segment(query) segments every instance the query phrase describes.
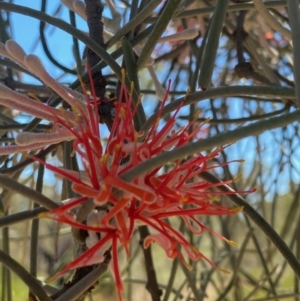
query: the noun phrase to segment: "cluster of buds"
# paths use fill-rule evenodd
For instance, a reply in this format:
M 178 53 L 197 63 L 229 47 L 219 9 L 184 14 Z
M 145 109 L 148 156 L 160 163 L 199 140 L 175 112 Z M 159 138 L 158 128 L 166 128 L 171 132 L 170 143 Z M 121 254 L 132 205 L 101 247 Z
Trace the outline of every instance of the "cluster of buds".
M 9 40 L 4 44 L 0 43 L 0 55 L 13 61 L 39 79 L 71 106 L 86 110 L 85 97 L 84 95 L 67 87 L 62 85 L 49 75 L 38 57 L 34 55 L 27 55 L 20 45 L 13 40 Z M 59 109 L 48 106 L 40 101 L 35 97 L 30 97 L 13 90 L 0 83 L 0 104 L 10 108 L 53 123 L 59 117 L 63 119 L 67 118 L 68 122 L 76 126 L 77 123 L 76 114 L 70 111 L 62 111 Z M 53 125 L 53 131 L 46 133 L 35 133 L 25 132 L 18 134 L 13 145 L 9 145 L 0 148 L 0 155 L 4 155 L 26 151 L 40 149 L 50 144 L 54 144 L 73 139 L 74 135 L 68 130 L 64 130 L 59 125 L 56 129 Z
M 180 217 L 190 231 L 197 234 L 207 231 L 221 238 L 230 244 L 235 245 L 200 222 L 199 216 L 208 215 L 229 215 L 237 213 L 241 208 L 228 208 L 216 203 L 216 197 L 219 193 L 215 188 L 216 184 L 209 183 L 198 177 L 203 171 L 215 168 L 207 163 L 217 156 L 221 148 L 207 154 L 198 153 L 188 158 L 170 162 L 170 168 L 164 170 L 163 166 L 154 167 L 147 172 L 131 181 L 126 181 L 126 173 L 141 163 L 162 153 L 185 145 L 197 138 L 202 126 L 192 122 L 182 128 L 175 130 L 176 120 L 180 107 L 176 111 L 163 125 L 159 124 L 161 113 L 168 98 L 168 92 L 164 98 L 157 119 L 148 132 L 137 132 L 133 123 L 137 108 L 133 106 L 131 94 L 123 82 L 119 97 L 115 104 L 115 118 L 107 142 L 103 143 L 99 126 L 98 106 L 102 99 L 97 98 L 92 88 L 88 93 L 83 86 L 83 94 L 64 87 L 51 78 L 35 55 L 26 55 L 21 47 L 13 41 L 8 41 L 6 45 L 0 44 L 0 54 L 14 60 L 24 68 L 29 70 L 70 104 L 71 110 L 65 111 L 53 108 L 15 92 L 4 86 L 0 86 L 1 96 L 0 103 L 52 122 L 54 131 L 43 135 L 43 141 L 39 134 L 24 133 L 16 138 L 18 144 L 1 148 L 2 153 L 14 153 L 18 151 L 37 149 L 53 143 L 58 143 L 67 139 L 73 140 L 73 149 L 83 168 L 80 172 L 69 170 L 49 164 L 37 158 L 38 161 L 57 174 L 72 182 L 72 189 L 79 196 L 69 200 L 58 208 L 42 215 L 52 219 L 86 231 L 87 235 L 84 242 L 88 249 L 56 275 L 60 276 L 69 270 L 102 262 L 105 258 L 105 253 L 110 249 L 112 257 L 112 268 L 120 300 L 123 287 L 118 262 L 118 246 L 123 246 L 129 257 L 129 245 L 135 229 L 141 225 L 148 226 L 151 234 L 145 238 L 143 245 L 146 249 L 153 242 L 159 244 L 170 258 L 178 258 L 189 268 L 186 257 L 194 261 L 203 258 L 213 266 L 216 266 L 194 246 L 169 222 L 169 218 Z M 92 202 L 83 219 L 78 219 L 78 212 Z

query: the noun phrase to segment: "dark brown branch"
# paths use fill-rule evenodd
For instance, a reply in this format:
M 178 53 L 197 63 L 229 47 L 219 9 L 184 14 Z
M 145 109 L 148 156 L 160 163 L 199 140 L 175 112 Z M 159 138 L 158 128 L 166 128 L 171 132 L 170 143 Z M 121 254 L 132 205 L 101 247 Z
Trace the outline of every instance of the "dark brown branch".
M 98 278 L 106 272 L 110 261 L 111 257 L 109 250 L 104 254 L 106 259 L 98 265 L 94 265 L 80 268 L 77 269 L 71 281 L 67 282 L 62 289 L 51 296 L 52 300 L 68 300 L 69 295 L 75 296 L 74 295 L 78 296 L 78 301 L 83 301 L 88 294 L 98 285 L 98 281 L 95 281 L 96 278 Z M 92 281 L 88 281 L 85 284 L 84 279 L 92 276 Z M 90 287 L 89 283 L 93 283 Z M 93 275 L 92 274 L 96 272 L 96 275 Z M 86 289 L 83 289 L 85 285 Z M 82 285 L 79 284 L 82 283 Z
M 103 22 L 101 21 L 102 17 L 103 5 L 97 0 L 85 0 L 86 6 L 87 23 L 89 28 L 89 34 L 90 38 L 94 41 L 100 46 L 104 48 L 103 31 Z M 100 62 L 101 58 L 96 55 L 92 50 L 88 49 L 87 52 L 87 56 L 88 64 L 92 67 L 96 65 L 96 64 Z M 101 73 L 101 71 L 98 72 Z
M 236 40 L 236 46 L 238 62 L 240 64 L 245 62 L 243 44 L 243 42 L 247 35 L 246 31 L 244 29 L 244 22 L 247 11 L 240 11 L 238 18 L 237 16 L 237 21 L 235 34 Z
M 149 246 L 146 250 L 143 246 L 143 242 L 146 237 L 150 234 L 148 229 L 147 226 L 140 226 L 139 231 L 141 239 L 141 243 L 144 255 L 146 271 L 148 281 L 146 285 L 146 289 L 148 290 L 151 295 L 152 299 L 152 301 L 160 301 L 161 299 L 162 291 L 159 287 L 156 276 L 155 268 L 154 267 L 153 260 L 151 252 L 151 246 Z
M 103 31 L 103 27 L 102 16 L 103 6 L 99 0 L 85 0 L 86 6 L 87 23 L 89 28 L 89 34 L 90 38 L 94 41 L 100 46 L 104 48 Z M 94 86 L 96 96 L 103 100 L 105 99 L 105 90 L 107 83 L 107 82 L 101 70 L 101 69 L 93 74 L 93 83 L 89 83 Z M 102 101 L 99 106 L 98 110 L 100 117 L 101 122 L 105 123 L 109 129 L 112 125 L 112 117 L 111 112 L 113 108 L 113 104 L 110 102 L 104 102 Z M 89 48 L 87 48 L 86 51 L 87 60 L 88 64 L 91 68 L 98 64 L 101 60 L 101 58 Z

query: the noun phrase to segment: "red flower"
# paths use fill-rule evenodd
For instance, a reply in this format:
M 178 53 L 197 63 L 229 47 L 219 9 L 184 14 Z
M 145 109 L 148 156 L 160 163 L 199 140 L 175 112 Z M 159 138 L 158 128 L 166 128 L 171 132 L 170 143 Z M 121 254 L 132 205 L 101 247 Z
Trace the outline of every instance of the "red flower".
M 202 125 L 198 126 L 189 134 L 189 129 L 194 126 L 193 122 L 178 130 L 174 130 L 178 108 L 172 117 L 159 130 L 158 119 L 148 133 L 139 133 L 134 130 L 133 119 L 135 112 L 132 108 L 131 96 L 127 92 L 126 87 L 122 85 L 120 100 L 115 107 L 116 113 L 111 132 L 105 147 L 102 143 L 101 135 L 99 129 L 99 119 L 97 111 L 98 100 L 94 94 L 92 98 L 86 96 L 86 112 L 81 108 L 73 108 L 78 114 L 78 123 L 75 128 L 74 124 L 56 115 L 56 126 L 69 131 L 75 136 L 73 144 L 75 152 L 81 158 L 84 171 L 80 173 L 67 170 L 45 163 L 48 168 L 73 182 L 73 190 L 83 196 L 71 200 L 61 207 L 43 215 L 64 223 L 86 230 L 89 235 L 86 241 L 88 250 L 65 267 L 58 275 L 59 277 L 68 270 L 101 262 L 104 258 L 104 252 L 111 248 L 112 256 L 112 267 L 120 299 L 123 287 L 118 265 L 118 244 L 123 245 L 127 253 L 129 244 L 132 238 L 134 228 L 142 224 L 147 225 L 153 233 L 145 239 L 143 247 L 147 248 L 151 243 L 156 242 L 165 250 L 168 257 L 173 258 L 177 257 L 188 266 L 182 253 L 181 248 L 191 260 L 197 260 L 202 257 L 211 264 L 216 266 L 197 249 L 178 231 L 166 222 L 167 218 L 178 217 L 182 218 L 189 230 L 196 234 L 200 234 L 204 231 L 208 231 L 229 243 L 234 244 L 201 223 L 196 217 L 200 215 L 221 215 L 235 214 L 239 209 L 230 209 L 214 203 L 215 198 L 218 193 L 211 189 L 216 185 L 200 180 L 197 176 L 202 172 L 212 168 L 207 165 L 208 161 L 217 156 L 220 149 L 206 155 L 199 153 L 189 159 L 173 162 L 173 169 L 163 173 L 160 167 L 154 168 L 142 176 L 129 183 L 120 178 L 124 173 L 140 163 L 161 153 L 186 144 L 198 134 Z M 90 197 L 94 200 L 95 207 L 104 206 L 106 210 L 96 209 L 87 215 L 85 223 L 75 222 L 76 215 L 69 210 L 84 204 Z M 160 109 L 162 110 L 168 96 L 167 94 Z

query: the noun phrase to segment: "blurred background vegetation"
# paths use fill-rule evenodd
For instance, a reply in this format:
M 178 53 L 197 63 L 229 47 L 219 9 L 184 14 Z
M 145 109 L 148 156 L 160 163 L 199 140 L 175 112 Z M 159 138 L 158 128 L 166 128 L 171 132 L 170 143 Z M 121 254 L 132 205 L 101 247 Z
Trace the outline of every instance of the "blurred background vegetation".
M 160 89 L 166 89 L 171 79 L 169 103 L 185 95 L 188 88 L 190 94 L 209 88 L 213 90 L 222 87 L 217 93 L 201 97 L 180 111 L 177 127 L 182 126 L 192 119 L 196 111 L 200 109 L 199 122 L 210 117 L 210 121 L 199 138 L 203 139 L 240 128 L 255 122 L 296 110 L 298 105 L 294 97 L 269 96 L 249 92 L 249 87 L 287 87 L 292 91 L 299 83 L 295 82 L 293 70 L 294 58 L 289 15 L 286 0 L 263 1 L 264 9 L 258 9 L 258 1 L 231 0 L 225 10 L 221 33 L 210 31 L 211 22 L 218 0 L 182 0 L 168 21 L 163 36 L 180 33 L 188 29 L 196 29 L 196 35 L 189 38 L 184 37 L 177 40 L 164 39 L 156 42 L 152 55 L 155 64 L 147 68 L 140 68 L 138 75 L 146 115 L 150 117 L 159 105 Z M 159 247 L 153 245 L 152 252 L 158 283 L 163 292 L 160 300 L 242 300 L 246 301 L 271 300 L 300 300 L 300 283 L 286 261 L 260 229 L 241 212 L 235 216 L 223 217 L 200 217 L 203 223 L 239 245 L 235 249 L 207 232 L 199 237 L 189 234 L 190 241 L 221 268 L 232 272 L 229 276 L 209 266 L 203 261 L 192 263 L 193 271 L 187 271 L 178 260 L 169 260 Z M 238 191 L 256 188 L 256 192 L 244 197 L 278 233 L 299 260 L 300 254 L 299 182 L 300 170 L 299 123 L 294 124 L 263 132 L 259 135 L 238 140 L 223 151 L 215 164 L 243 158 L 245 163 L 232 163 L 214 171 L 215 175 L 222 180 L 230 180 L 240 177 L 231 186 Z M 14 1 L 0 1 L 0 42 L 4 43 L 9 39 L 14 39 L 29 53 L 34 53 L 40 57 L 49 73 L 59 81 L 70 86 L 77 78 L 77 74 L 85 73 L 84 44 L 58 27 L 39 21 L 39 12 L 44 12 L 87 32 L 86 21 L 79 15 L 71 1 L 48 0 Z M 37 252 L 33 254 L 31 242 L 33 224 L 31 219 L 2 228 L 1 237 L 1 248 L 29 271 L 33 255 L 37 261 L 37 277 L 42 281 L 53 275 L 74 256 L 70 228 L 52 222 L 40 220 Z M 1 157 L 0 173 L 6 174 L 23 184 L 35 189 L 38 177 L 43 175 L 42 193 L 55 201 L 64 199 L 63 181 L 35 164 L 20 166 L 26 156 L 20 153 Z M 147 276 L 138 232 L 131 245 L 132 256 L 130 261 L 120 252 L 122 275 L 125 285 L 124 300 L 152 300 L 146 288 Z M 127 22 L 151 1 L 145 0 L 102 0 L 104 6 L 105 42 L 117 34 Z M 0 83 L 25 94 L 33 93 L 43 101 L 54 97 L 53 92 L 5 58 L 0 58 Z M 32 116 L 0 106 L 0 142 L 2 147 L 13 141 L 16 134 L 32 121 Z M 0 277 L 0 301 L 25 300 L 28 296 L 28 289 L 17 276 L 2 266 Z M 1 210 L 0 217 L 31 209 L 34 205 L 32 201 L 3 188 L 0 198 Z M 156 5 L 145 19 L 128 31 L 127 38 L 131 41 L 144 34 L 139 44 L 142 49 L 146 39 L 152 31 L 146 29 L 156 23 L 168 1 L 164 1 Z M 101 277 L 98 287 L 85 300 L 116 300 L 114 281 L 109 272 Z M 117 79 L 110 67 L 105 67 L 102 71 L 108 82 L 107 95 L 116 94 Z M 9 3 L 28 7 L 37 10 L 36 17 L 31 19 L 21 8 L 18 14 L 13 6 L 2 6 Z M 60 165 L 65 149 L 61 146 L 52 150 L 52 162 Z M 204 48 L 212 35 L 218 37 L 218 44 L 210 51 Z M 120 48 L 120 36 L 115 43 L 107 48 L 108 53 L 117 53 Z M 122 51 L 113 58 L 121 65 L 123 61 Z M 229 206 L 233 204 L 223 195 L 220 201 Z M 204 64 L 210 59 L 213 63 L 213 70 Z M 176 220 L 171 220 L 184 232 L 184 227 Z M 213 56 L 213 49 L 217 49 L 216 58 L 209 56 L 208 51 Z M 62 280 L 55 284 L 58 288 L 62 286 Z M 238 85 L 241 90 L 229 90 Z M 41 124 L 36 130 L 44 131 Z

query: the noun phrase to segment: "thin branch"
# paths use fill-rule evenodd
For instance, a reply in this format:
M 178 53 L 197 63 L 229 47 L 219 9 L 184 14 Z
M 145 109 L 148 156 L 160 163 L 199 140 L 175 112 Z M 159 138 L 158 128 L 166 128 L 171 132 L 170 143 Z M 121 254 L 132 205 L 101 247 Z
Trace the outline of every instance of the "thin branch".
M 5 216 L 0 217 L 0 228 L 7 227 L 16 223 L 21 222 L 27 220 L 38 218 L 39 214 L 49 211 L 47 209 L 43 207 L 38 207 L 40 208 L 37 208 L 30 210 L 23 211 L 18 213 L 12 214 Z
M 52 295 L 54 301 L 76 301 L 81 296 L 91 289 L 91 285 L 92 286 L 96 283 L 100 276 L 101 276 L 107 271 L 109 262 L 110 260 L 106 259 L 105 261 L 99 264 L 99 266 L 85 276 L 76 283 L 70 287 L 61 294 L 59 292 L 59 297 L 55 298 L 56 294 L 55 295 L 55 296 Z
M 11 190 L 24 196 L 46 208 L 49 210 L 51 210 L 59 207 L 59 205 L 48 198 L 42 194 L 38 192 L 33 189 L 21 184 L 17 181 L 1 174 L 0 175 L 0 186 L 1 186 L 7 189 Z
M 160 301 L 161 299 L 162 291 L 159 287 L 157 279 L 155 270 L 152 256 L 151 251 L 151 246 L 145 249 L 143 246 L 143 242 L 146 237 L 150 234 L 148 229 L 147 226 L 141 226 L 139 229 L 141 240 L 142 249 L 144 254 L 146 271 L 148 280 L 146 285 L 146 289 L 148 290 L 151 295 L 152 301 Z
M 32 293 L 36 295 L 41 301 L 52 301 L 52 299 L 46 294 L 38 280 L 37 280 L 29 273 L 25 270 L 26 269 L 4 252 L 0 249 L 0 262 L 12 271 L 27 285 L 31 292 Z
M 287 1 L 288 5 L 288 10 L 290 22 L 290 26 L 292 31 L 292 35 L 291 37 L 293 42 L 293 46 L 294 72 L 295 83 L 297 83 L 295 89 L 297 100 L 300 105 L 300 54 L 299 56 L 300 50 L 300 42 L 299 38 L 300 32 L 300 19 L 299 2 L 297 1 L 289 0 Z
M 149 130 L 154 123 L 158 117 L 162 118 L 166 116 L 177 109 L 180 104 L 183 104 L 183 106 L 189 105 L 207 99 L 211 99 L 223 97 L 234 97 L 238 95 L 241 96 L 247 96 L 256 95 L 268 97 L 268 98 L 273 97 L 295 99 L 295 93 L 293 88 L 269 86 L 233 86 L 229 87 L 224 87 L 214 88 L 204 91 L 196 92 L 180 98 L 172 102 L 164 107 L 159 116 L 158 113 L 153 114 L 146 122 L 143 126 L 141 130 L 145 131 Z

